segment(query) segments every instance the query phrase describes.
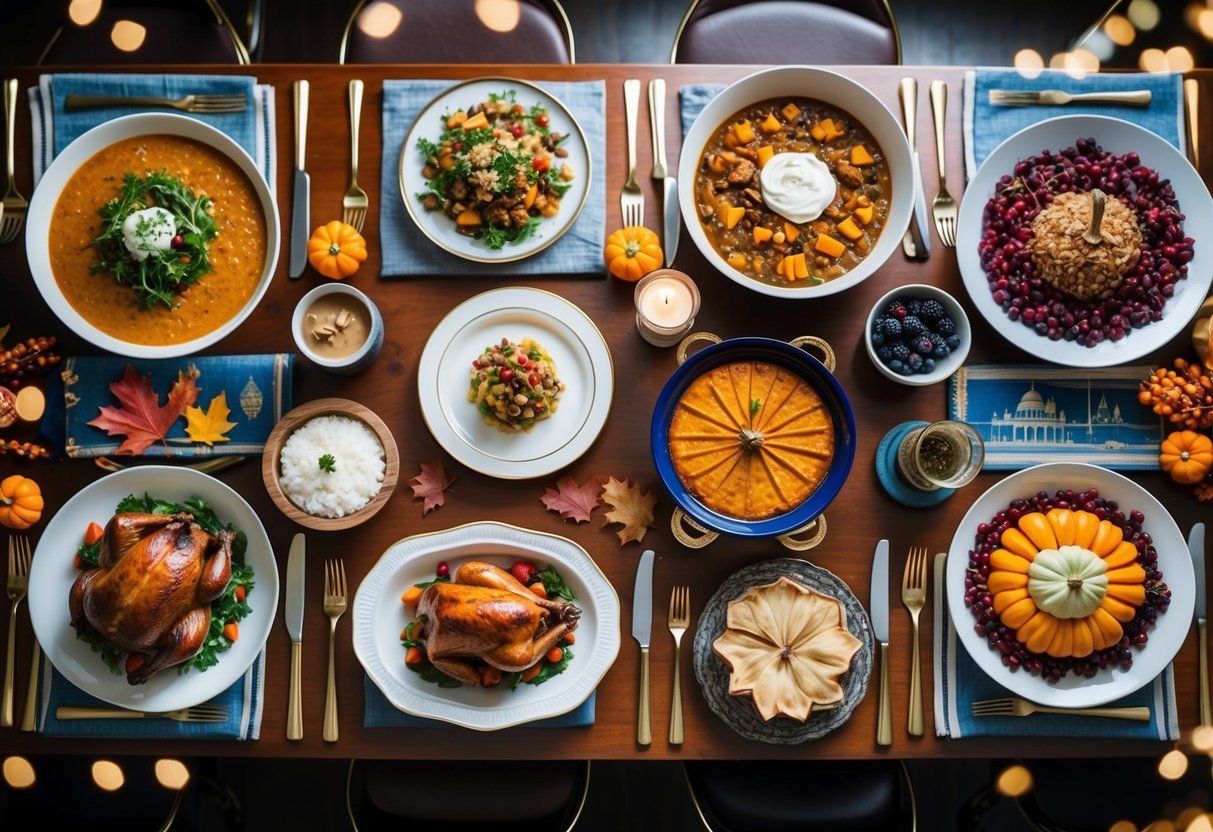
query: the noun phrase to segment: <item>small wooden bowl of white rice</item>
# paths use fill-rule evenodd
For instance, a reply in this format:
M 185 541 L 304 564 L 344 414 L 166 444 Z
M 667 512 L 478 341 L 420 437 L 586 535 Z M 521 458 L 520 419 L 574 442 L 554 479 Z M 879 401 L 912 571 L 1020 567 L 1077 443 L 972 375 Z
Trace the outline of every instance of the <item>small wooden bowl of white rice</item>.
M 306 403 L 287 413 L 276 425 L 268 438 L 263 455 L 262 474 L 268 493 L 280 510 L 299 525 L 318 530 L 340 530 L 358 525 L 377 513 L 394 492 L 399 472 L 399 455 L 394 438 L 383 421 L 365 406 L 346 399 L 326 398 Z

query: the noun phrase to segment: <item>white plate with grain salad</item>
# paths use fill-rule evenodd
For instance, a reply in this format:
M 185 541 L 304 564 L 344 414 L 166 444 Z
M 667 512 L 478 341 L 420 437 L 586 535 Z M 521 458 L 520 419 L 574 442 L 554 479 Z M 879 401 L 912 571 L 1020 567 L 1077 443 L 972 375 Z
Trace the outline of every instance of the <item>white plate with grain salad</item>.
M 560 101 L 532 83 L 512 78 L 492 77 L 473 79 L 451 87 L 425 106 L 404 139 L 399 166 L 400 191 L 409 216 L 430 240 L 450 253 L 474 262 L 497 263 L 521 260 L 547 248 L 571 227 L 585 204 L 591 180 L 591 161 L 585 136 L 575 118 Z
M 352 605 L 353 649 L 370 679 L 399 710 L 417 716 L 443 721 L 484 732 L 557 716 L 574 710 L 589 697 L 616 659 L 620 646 L 620 603 L 614 588 L 583 547 L 566 538 L 495 522 L 476 522 L 438 532 L 407 537 L 391 545 L 359 585 Z M 440 687 L 407 667 L 400 632 L 417 614 L 401 601 L 403 593 L 417 583 L 434 579 L 438 564 L 445 561 L 453 572 L 467 560 L 487 561 L 506 569 L 519 559 L 559 572 L 581 611 L 575 632 L 576 640 L 567 669 L 540 685 Z
M 607 342 L 589 317 L 579 307 L 551 292 L 525 287 L 506 287 L 476 295 L 450 311 L 430 335 L 419 362 L 418 387 L 422 416 L 435 439 L 457 461 L 477 472 L 502 479 L 527 479 L 547 475 L 571 464 L 589 449 L 606 423 L 613 394 L 613 365 Z M 482 356 L 504 338 L 515 345 L 529 339 L 538 345 L 562 387 L 554 413 L 511 428 L 492 420 L 469 394 Z M 537 389 L 513 357 L 507 365 L 518 374 L 519 389 L 508 392 L 541 401 L 546 397 L 531 392 L 542 388 L 545 378 L 539 376 Z

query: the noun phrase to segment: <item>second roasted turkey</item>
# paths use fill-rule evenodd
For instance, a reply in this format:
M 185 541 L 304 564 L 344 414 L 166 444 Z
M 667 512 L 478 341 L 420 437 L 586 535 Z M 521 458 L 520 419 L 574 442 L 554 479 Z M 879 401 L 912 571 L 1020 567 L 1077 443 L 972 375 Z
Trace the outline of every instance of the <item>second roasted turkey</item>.
M 424 644 L 429 659 L 436 668 L 465 684 L 477 686 L 480 682 L 477 660 L 507 672 L 520 672 L 539 661 L 563 636 L 576 628 L 582 610 L 573 604 L 537 596 L 505 570 L 484 562 L 470 561 L 461 565 L 454 573 L 451 581 L 432 584 L 422 594 L 418 602 L 418 614 L 426 617 Z

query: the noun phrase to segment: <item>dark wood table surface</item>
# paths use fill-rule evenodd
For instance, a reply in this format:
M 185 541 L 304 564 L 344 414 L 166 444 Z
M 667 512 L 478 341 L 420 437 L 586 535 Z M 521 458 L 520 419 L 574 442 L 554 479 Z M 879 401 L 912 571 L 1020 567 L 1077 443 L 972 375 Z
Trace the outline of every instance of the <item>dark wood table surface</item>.
M 676 366 L 674 350 L 651 347 L 640 338 L 634 324 L 633 285 L 611 278 L 379 278 L 381 124 L 378 113 L 385 78 L 466 78 L 503 73 L 494 66 L 400 66 L 260 65 L 243 70 L 276 87 L 279 207 L 285 235 L 290 227 L 293 148 L 291 82 L 304 77 L 312 84 L 308 157 L 313 225 L 339 216 L 347 179 L 349 130 L 345 86 L 354 77 L 366 81 L 360 179 L 372 201 L 365 230 L 371 256 L 351 283 L 371 296 L 386 320 L 386 339 L 380 358 L 360 376 L 338 378 L 299 358 L 294 402 L 336 395 L 362 402 L 384 418 L 400 446 L 401 482 L 385 510 L 365 524 L 346 532 L 308 532 L 308 598 L 303 645 L 303 741 L 285 739 L 289 642 L 280 613 L 267 642 L 265 709 L 259 742 L 127 741 L 46 738 L 14 729 L 0 730 L 0 754 L 111 752 L 325 757 L 788 758 L 810 755 L 833 758 L 973 756 L 982 757 L 1160 753 L 1161 743 L 1137 742 L 936 738 L 931 713 L 931 604 L 923 614 L 922 666 L 928 735 L 912 738 L 905 732 L 910 665 L 909 620 L 897 598 L 906 551 L 912 544 L 943 552 L 966 508 L 1001 475 L 987 472 L 938 507 L 914 511 L 891 500 L 878 484 L 873 463 L 877 443 L 890 428 L 907 419 L 935 420 L 946 417 L 946 386 L 911 388 L 884 379 L 866 356 L 861 337 L 866 314 L 879 295 L 900 284 L 931 283 L 962 299 L 975 329 L 970 363 L 1032 361 L 993 332 L 967 301 L 953 252 L 936 244 L 928 262 L 909 262 L 897 251 L 873 278 L 842 294 L 805 302 L 779 302 L 740 287 L 713 270 L 684 232 L 675 265 L 695 277 L 704 299 L 695 327 L 726 337 L 761 335 L 785 340 L 807 333 L 827 338 L 838 353 L 837 375 L 848 394 L 858 422 L 857 455 L 849 479 L 827 512 L 829 536 L 807 559 L 839 575 L 866 606 L 873 544 L 882 536 L 891 539 L 890 584 L 894 744 L 879 749 L 875 742 L 877 675 L 849 721 L 829 736 L 800 746 L 782 747 L 742 739 L 712 714 L 693 681 L 688 632 L 682 657 L 687 742 L 680 748 L 667 743 L 673 646 L 664 624 L 671 587 L 689 583 L 696 615 L 724 578 L 749 563 L 790 554 L 772 539 L 722 538 L 698 552 L 681 547 L 668 530 L 673 501 L 661 488 L 649 450 L 650 415 L 659 391 Z M 337 665 L 342 736 L 336 744 L 321 741 L 328 622 L 320 609 L 324 558 L 342 556 L 355 587 L 389 545 L 401 537 L 496 518 L 572 539 L 588 551 L 613 583 L 621 600 L 622 642 L 618 658 L 598 688 L 596 724 L 578 729 L 519 728 L 483 733 L 456 728 L 363 729 L 363 672 L 351 648 L 351 615 L 340 620 Z M 430 332 L 453 306 L 474 295 L 510 283 L 555 291 L 588 312 L 611 348 L 616 381 L 611 416 L 593 448 L 566 470 L 534 481 L 502 481 L 464 469 L 444 454 L 421 420 L 416 381 L 419 356 Z M 677 88 L 689 82 L 731 82 L 753 69 L 734 66 L 582 65 L 508 67 L 507 75 L 530 79 L 605 80 L 607 93 L 606 226 L 620 226 L 619 198 L 626 168 L 622 86 L 624 78 L 667 79 L 667 155 L 676 171 L 680 140 Z M 600 520 L 574 526 L 543 508 L 539 495 L 565 473 L 580 480 L 607 473 L 659 491 L 656 522 L 641 545 L 624 545 Z M 948 83 L 947 148 L 950 193 L 959 198 L 963 189 L 962 138 L 963 67 L 842 67 L 839 71 L 860 81 L 898 114 L 897 81 L 907 74 L 919 80 L 918 137 L 928 198 L 933 197 L 937 178 L 926 86 L 935 78 Z M 55 319 L 32 285 L 22 240 L 0 248 L 0 322 L 12 320 L 15 336 L 56 334 L 64 355 L 96 353 Z M 301 295 L 324 280 L 310 270 L 297 282 L 287 279 L 286 241 L 270 291 L 246 323 L 210 351 L 216 354 L 293 351 L 288 318 Z M 630 636 L 633 580 L 639 553 L 656 549 L 652 646 L 652 747 L 635 744 L 639 651 Z M 43 485 L 49 516 L 80 488 L 104 475 L 90 460 L 42 461 L 31 468 L 0 456 L 0 474 L 29 473 Z M 285 555 L 297 527 L 274 507 L 262 483 L 259 459 L 217 475 L 247 498 L 265 524 L 285 579 Z M 407 484 L 422 464 L 438 457 L 458 479 L 444 506 L 425 517 Z M 1188 491 L 1160 473 L 1132 476 L 1162 499 L 1182 529 L 1208 514 Z M 1180 723 L 1188 731 L 1198 722 L 1195 635 L 1174 660 Z M 648 177 L 651 161 L 647 107 L 641 106 L 637 160 L 648 226 L 660 229 L 661 188 Z M 23 100 L 17 111 L 17 181 L 22 194 L 31 195 L 29 111 Z M 23 607 L 18 619 L 17 718 L 24 698 L 30 646 L 29 618 Z M 1190 351 L 1186 333 L 1140 363 L 1163 363 Z M 37 82 L 39 68 L 19 68 L 22 89 Z M 183 67 L 179 71 L 241 73 L 241 68 Z

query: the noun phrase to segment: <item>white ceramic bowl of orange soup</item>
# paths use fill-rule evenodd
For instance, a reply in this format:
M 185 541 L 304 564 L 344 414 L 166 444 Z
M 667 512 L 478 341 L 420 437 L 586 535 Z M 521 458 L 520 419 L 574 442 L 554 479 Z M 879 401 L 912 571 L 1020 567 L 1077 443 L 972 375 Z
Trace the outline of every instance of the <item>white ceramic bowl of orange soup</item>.
M 147 113 L 115 118 L 84 133 L 58 155 L 44 173 L 30 203 L 26 233 L 27 256 L 34 281 L 46 303 L 66 327 L 98 347 L 130 358 L 166 358 L 192 354 L 217 342 L 242 324 L 265 294 L 277 264 L 281 232 L 274 197 L 248 152 L 222 132 L 195 119 L 180 115 Z M 106 273 L 90 273 L 99 258 L 91 241 L 103 230 L 98 210 L 118 193 L 124 173 L 144 174 L 164 170 L 198 194 L 205 193 L 213 200 L 212 212 L 220 231 L 207 248 L 214 269 L 176 297 L 175 305 L 143 308 L 135 292 Z

